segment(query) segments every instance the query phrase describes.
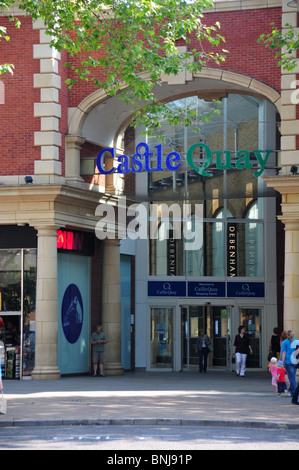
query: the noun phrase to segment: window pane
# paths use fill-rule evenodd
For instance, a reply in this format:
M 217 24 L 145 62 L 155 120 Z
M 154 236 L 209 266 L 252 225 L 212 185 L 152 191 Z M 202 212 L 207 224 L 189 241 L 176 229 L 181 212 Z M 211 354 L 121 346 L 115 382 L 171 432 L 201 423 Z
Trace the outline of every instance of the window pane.
M 1 311 L 21 311 L 21 251 L 17 250 L 4 250 L 0 252 L 0 281 L 1 303 Z
M 36 301 L 36 263 L 37 251 L 34 249 L 30 250 L 24 250 L 24 304 L 23 327 L 23 375 L 31 375 L 34 366 L 35 358 L 35 323 Z
M 150 368 L 172 368 L 173 358 L 173 329 L 172 325 L 173 319 L 173 310 L 169 308 L 151 308 L 151 340 L 150 345 L 151 349 L 150 354 L 151 359 L 150 364 Z

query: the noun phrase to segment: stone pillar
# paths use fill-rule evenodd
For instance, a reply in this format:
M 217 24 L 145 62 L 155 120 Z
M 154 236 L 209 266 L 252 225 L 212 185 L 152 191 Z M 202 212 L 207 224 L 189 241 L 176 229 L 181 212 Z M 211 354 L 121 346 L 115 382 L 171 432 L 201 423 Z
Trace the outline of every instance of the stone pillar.
M 120 280 L 120 242 L 116 239 L 105 239 L 103 253 L 103 272 L 102 295 L 102 321 L 103 331 L 106 335 L 108 341 L 105 348 L 106 356 L 106 362 L 104 370 L 107 375 L 122 375 L 124 371 L 121 361 L 121 303 Z
M 50 45 L 52 37 L 46 34 L 46 26 L 42 20 L 38 20 L 33 23 L 33 30 L 39 30 L 39 43 L 33 45 L 33 59 L 39 59 L 39 73 L 34 74 L 34 88 L 40 89 L 40 101 L 34 103 L 34 117 L 40 117 L 40 130 L 34 132 L 34 145 L 40 147 L 40 159 L 34 161 L 34 174 L 39 177 L 40 182 L 48 182 L 61 181 L 62 175 L 62 166 L 59 160 L 59 153 L 62 142 L 62 136 L 60 127 L 61 107 L 59 94 L 61 89 L 61 77 L 59 73 L 59 62 L 61 58 L 60 52 Z
M 65 138 L 66 149 L 65 170 L 66 182 L 84 182 L 80 174 L 80 151 L 81 147 L 85 141 L 85 138 L 78 136 L 71 135 L 67 135 Z
M 35 366 L 32 375 L 32 379 L 39 380 L 55 380 L 60 378 L 60 373 L 57 363 L 58 341 L 58 299 L 57 276 L 57 226 L 36 226 L 38 239 L 37 250 L 37 277 L 36 300 L 36 325 Z
M 288 330 L 290 329 L 294 331 L 297 338 L 299 334 L 299 218 L 296 219 L 298 220 L 290 221 L 283 220 L 285 225 L 285 265 L 284 288 L 284 329 Z
M 299 166 L 299 153 L 297 147 L 297 141 L 299 133 L 299 124 L 297 108 L 297 97 L 296 90 L 298 87 L 297 75 L 299 72 L 299 62 L 297 59 L 297 64 L 294 70 L 287 70 L 282 68 L 281 73 L 281 105 L 279 110 L 281 121 L 281 125 L 280 129 L 281 133 L 281 149 L 279 166 L 282 165 L 281 175 L 290 175 L 290 169 L 292 165 Z M 282 32 L 285 32 L 289 29 L 284 27 L 287 23 L 297 27 L 298 21 L 297 23 L 298 14 L 295 8 L 288 5 L 289 0 L 282 0 Z M 296 57 L 296 51 L 295 51 L 288 57 Z

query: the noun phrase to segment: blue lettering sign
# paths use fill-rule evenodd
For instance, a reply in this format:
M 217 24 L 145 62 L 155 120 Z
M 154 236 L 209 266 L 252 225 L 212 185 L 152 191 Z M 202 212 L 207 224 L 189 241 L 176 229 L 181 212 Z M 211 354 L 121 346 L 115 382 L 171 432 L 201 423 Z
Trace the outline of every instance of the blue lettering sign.
M 263 298 L 265 295 L 265 288 L 264 283 L 244 282 L 227 282 L 227 297 L 241 297 L 254 298 L 258 297 Z
M 191 297 L 225 297 L 225 282 L 188 282 L 188 296 Z
M 257 177 L 261 176 L 265 168 L 272 150 L 254 150 L 251 152 L 247 150 L 241 150 L 237 151 L 233 166 L 231 151 L 227 150 L 222 151 L 218 150 L 214 151 L 206 144 L 201 142 L 193 144 L 188 150 L 186 157 L 188 165 L 199 174 L 210 178 L 212 174 L 206 170 L 213 164 L 213 155 L 215 155 L 215 165 L 218 170 L 228 170 L 234 168 L 241 170 L 246 169 L 250 170 L 253 166 L 251 155 L 255 156 L 261 168 L 252 174 Z M 100 151 L 97 158 L 97 166 L 100 173 L 107 175 L 116 172 L 123 174 L 130 173 L 140 173 L 142 170 L 148 172 L 169 170 L 170 171 L 176 171 L 181 167 L 182 161 L 181 155 L 177 152 L 173 151 L 168 154 L 165 159 L 165 164 L 166 168 L 162 168 L 163 158 L 162 144 L 155 145 L 156 155 L 151 152 L 147 143 L 141 141 L 136 148 L 136 152 L 132 157 L 124 154 L 117 157 L 118 166 L 106 171 L 104 165 L 103 158 L 106 152 L 110 154 L 112 158 L 115 158 L 115 149 L 107 148 Z M 200 154 L 196 156 L 196 150 L 199 150 Z
M 148 296 L 161 297 L 186 297 L 186 283 L 179 281 L 148 281 Z

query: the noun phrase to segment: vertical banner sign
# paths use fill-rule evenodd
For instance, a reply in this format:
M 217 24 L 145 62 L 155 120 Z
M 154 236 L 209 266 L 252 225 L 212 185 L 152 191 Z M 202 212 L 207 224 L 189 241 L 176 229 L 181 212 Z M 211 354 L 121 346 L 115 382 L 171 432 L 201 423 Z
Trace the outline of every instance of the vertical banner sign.
M 237 224 L 235 223 L 231 223 L 229 222 L 227 226 L 227 276 L 230 277 L 234 277 L 238 275 L 238 267 L 237 238 Z
M 173 237 L 173 231 L 169 229 L 169 238 L 167 241 L 167 275 L 171 276 L 175 276 L 176 274 L 176 241 Z

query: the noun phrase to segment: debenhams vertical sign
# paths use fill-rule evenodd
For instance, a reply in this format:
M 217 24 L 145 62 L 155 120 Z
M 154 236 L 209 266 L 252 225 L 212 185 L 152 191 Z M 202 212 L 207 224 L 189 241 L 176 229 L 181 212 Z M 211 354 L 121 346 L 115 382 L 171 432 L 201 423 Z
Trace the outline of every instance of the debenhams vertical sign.
M 227 276 L 229 277 L 233 277 L 237 276 L 238 271 L 237 260 L 237 225 L 238 224 L 229 222 L 227 226 Z

